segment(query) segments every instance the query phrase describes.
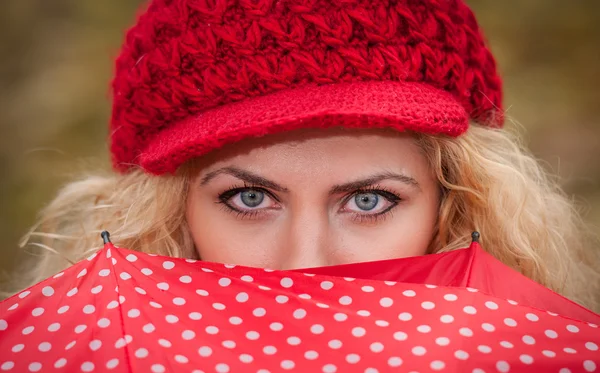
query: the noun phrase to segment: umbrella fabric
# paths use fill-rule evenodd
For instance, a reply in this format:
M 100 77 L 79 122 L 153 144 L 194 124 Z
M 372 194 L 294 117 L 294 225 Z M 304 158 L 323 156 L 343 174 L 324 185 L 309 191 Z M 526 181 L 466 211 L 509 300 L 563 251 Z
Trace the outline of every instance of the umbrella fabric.
M 49 279 L 0 303 L 0 371 L 27 372 L 226 372 L 438 372 L 591 372 L 600 370 L 600 333 L 597 325 L 497 297 L 476 289 L 321 275 L 290 271 L 276 271 L 146 255 L 107 245 L 102 251 Z M 363 264 L 372 272 L 375 262 Z
M 352 276 L 375 280 L 390 280 L 409 283 L 433 284 L 441 286 L 464 287 L 471 287 L 495 296 L 512 300 L 527 306 L 551 311 L 555 313 L 593 323 L 600 324 L 600 316 L 576 303 L 535 282 L 504 264 L 483 250 L 478 242 L 474 242 L 467 248 L 439 254 L 380 261 L 375 264 L 359 263 L 312 269 L 301 269 L 297 271 L 343 277 Z

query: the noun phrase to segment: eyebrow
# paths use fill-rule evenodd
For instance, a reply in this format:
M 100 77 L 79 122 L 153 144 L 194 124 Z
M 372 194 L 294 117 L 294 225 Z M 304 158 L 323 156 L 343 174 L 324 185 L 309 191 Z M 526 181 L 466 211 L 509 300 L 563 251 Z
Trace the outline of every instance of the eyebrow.
M 419 183 L 413 178 L 405 174 L 392 172 L 382 172 L 366 178 L 351 182 L 333 186 L 328 194 L 332 195 L 346 193 L 366 188 L 385 180 L 395 180 L 416 188 L 421 189 Z M 201 181 L 200 185 L 204 186 L 217 176 L 223 174 L 230 175 L 254 185 L 260 186 L 282 192 L 288 192 L 288 189 L 276 183 L 254 173 L 235 167 L 226 167 L 211 172 L 204 176 Z

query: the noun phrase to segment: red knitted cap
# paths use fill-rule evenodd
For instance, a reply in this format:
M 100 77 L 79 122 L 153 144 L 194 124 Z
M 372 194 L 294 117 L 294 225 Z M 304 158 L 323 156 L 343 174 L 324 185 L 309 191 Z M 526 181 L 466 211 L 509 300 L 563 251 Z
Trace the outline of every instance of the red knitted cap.
M 501 80 L 497 74 L 495 61 L 486 45 L 472 12 L 461 0 L 153 0 L 128 32 L 121 53 L 117 59 L 113 90 L 114 96 L 110 139 L 114 167 L 122 173 L 137 165 L 154 174 L 173 172 L 185 161 L 244 138 L 309 127 L 341 126 L 358 128 L 389 127 L 399 130 L 458 136 L 467 130 L 469 119 L 491 126 L 501 126 L 503 121 Z

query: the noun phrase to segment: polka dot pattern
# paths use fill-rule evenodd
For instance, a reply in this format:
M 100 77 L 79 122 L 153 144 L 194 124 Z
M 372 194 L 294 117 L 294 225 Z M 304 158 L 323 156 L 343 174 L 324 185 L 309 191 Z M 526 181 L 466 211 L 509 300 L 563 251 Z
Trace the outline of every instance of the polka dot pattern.
M 295 271 L 275 271 L 146 255 L 112 247 L 111 251 L 90 257 L 52 278 L 0 303 L 0 372 L 123 372 L 129 363 L 133 371 L 166 372 L 172 370 L 199 373 L 262 372 L 386 372 L 390 371 L 449 372 L 458 365 L 464 372 L 532 372 L 538 366 L 555 366 L 565 372 L 600 372 L 600 333 L 596 323 L 584 322 L 528 307 L 522 304 L 491 296 L 477 289 L 453 288 L 442 286 L 321 275 L 309 275 Z

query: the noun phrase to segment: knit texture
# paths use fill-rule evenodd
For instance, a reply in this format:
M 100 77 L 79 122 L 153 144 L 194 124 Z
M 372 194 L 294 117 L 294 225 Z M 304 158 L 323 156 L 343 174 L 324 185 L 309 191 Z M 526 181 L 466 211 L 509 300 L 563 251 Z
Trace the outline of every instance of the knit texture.
M 110 140 L 114 167 L 123 173 L 135 165 L 155 174 L 172 172 L 186 160 L 248 136 L 258 136 L 297 128 L 342 125 L 350 127 L 389 126 L 399 129 L 456 136 L 464 132 L 469 118 L 485 125 L 498 126 L 502 124 L 502 89 L 494 59 L 486 45 L 472 11 L 460 0 L 153 0 L 128 32 L 116 65 Z

